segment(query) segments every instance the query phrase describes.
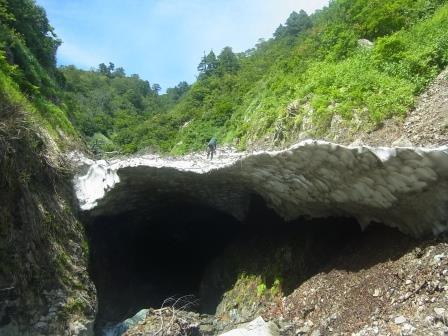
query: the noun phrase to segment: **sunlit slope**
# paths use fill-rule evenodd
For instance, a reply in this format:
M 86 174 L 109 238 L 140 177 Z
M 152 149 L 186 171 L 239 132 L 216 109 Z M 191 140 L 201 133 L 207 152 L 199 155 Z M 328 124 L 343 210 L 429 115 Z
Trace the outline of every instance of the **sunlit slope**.
M 293 35 L 286 35 L 258 44 L 256 49 L 237 56 L 238 62 L 236 69 L 227 72 L 202 74 L 185 97 L 170 113 L 180 130 L 174 145 L 174 152 L 182 152 L 200 148 L 209 136 L 216 135 L 222 141 L 232 142 L 239 138 L 240 147 L 266 137 L 274 143 L 279 144 L 303 137 L 323 137 L 327 135 L 333 121 L 342 122 L 354 131 L 375 128 L 386 119 L 396 116 L 402 118 L 413 105 L 415 97 L 448 63 L 448 6 L 441 1 L 424 2 L 396 1 L 391 4 L 380 2 L 375 6 L 367 6 L 363 11 L 358 8 L 367 1 L 336 1 L 328 8 L 311 16 L 312 27 Z
M 22 113 L 21 117 L 33 124 L 38 124 L 41 130 L 45 130 L 61 146 L 77 146 L 78 133 L 72 125 L 65 110 L 65 106 L 61 100 L 61 85 L 65 81 L 56 67 L 56 51 L 60 43 L 50 26 L 44 10 L 29 0 L 8 1 L 0 1 L 0 91 L 3 105 L 16 106 L 10 109 L 5 108 L 0 116 L 3 119 L 10 117 L 13 110 L 18 107 Z

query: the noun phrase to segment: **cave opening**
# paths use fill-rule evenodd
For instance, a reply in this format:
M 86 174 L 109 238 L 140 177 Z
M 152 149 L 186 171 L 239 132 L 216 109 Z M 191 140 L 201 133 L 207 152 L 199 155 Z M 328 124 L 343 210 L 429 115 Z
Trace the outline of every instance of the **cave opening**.
M 359 224 L 352 218 L 333 218 L 309 220 L 302 218 L 287 223 L 267 206 L 262 198 L 256 195 L 252 195 L 246 218 L 242 221 L 212 207 L 191 201 L 183 195 L 170 195 L 140 211 L 129 211 L 112 216 L 98 216 L 89 219 L 86 226 L 90 249 L 90 275 L 97 289 L 98 309 L 95 330 L 100 330 L 107 323 L 114 324 L 132 316 L 142 308 L 159 308 L 165 299 L 172 296 L 195 295 L 200 303 L 196 308 L 199 312 L 213 314 L 223 295 L 233 285 L 240 272 L 261 275 L 269 287 L 281 273 L 285 294 L 290 293 L 300 283 L 323 267 L 334 254 L 352 241 L 358 239 L 362 234 Z
M 159 308 L 165 299 L 172 296 L 191 295 L 198 295 L 200 282 L 204 268 L 230 243 L 244 230 L 242 224 L 231 216 L 206 206 L 190 202 L 180 196 L 164 201 L 163 205 L 151 207 L 151 211 L 127 212 L 114 216 L 96 217 L 87 227 L 90 249 L 90 275 L 97 289 L 98 309 L 96 324 L 100 325 L 107 322 L 116 323 L 134 314 L 141 309 L 150 307 Z

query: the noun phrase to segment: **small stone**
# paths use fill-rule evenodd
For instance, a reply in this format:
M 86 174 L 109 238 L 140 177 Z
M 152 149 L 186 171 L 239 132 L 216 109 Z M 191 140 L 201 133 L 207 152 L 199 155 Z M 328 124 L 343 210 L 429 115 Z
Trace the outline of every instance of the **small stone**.
M 357 42 L 359 46 L 365 48 L 369 49 L 373 48 L 374 44 L 373 42 L 367 39 L 359 39 Z
M 213 326 L 211 325 L 205 325 L 201 324 L 200 326 L 199 324 L 199 330 L 201 333 L 202 334 L 212 333 L 214 330 Z
M 418 247 L 414 250 L 414 253 L 417 258 L 421 258 L 422 257 L 424 253 L 422 249 Z
M 380 292 L 381 293 L 379 289 L 375 289 L 373 295 L 375 297 L 376 297 L 380 296 Z
M 402 326 L 401 330 L 403 335 L 411 335 L 416 329 L 415 327 L 408 323 L 406 323 Z
M 405 281 L 405 284 L 408 285 L 412 284 L 412 280 L 409 279 Z
M 395 324 L 401 324 L 406 322 L 406 318 L 402 316 L 399 316 L 394 319 Z
M 296 335 L 302 335 L 307 334 L 309 333 L 311 329 L 310 327 L 305 325 L 305 326 L 302 327 L 296 330 Z
M 311 320 L 307 320 L 305 323 L 305 325 L 310 327 L 314 326 L 314 324 Z
M 321 334 L 320 330 L 317 329 L 315 330 L 311 333 L 311 336 L 321 336 Z
M 433 316 L 427 316 L 425 319 L 425 321 L 429 324 L 433 324 L 435 319 L 434 318 Z
M 439 316 L 444 316 L 445 312 L 445 308 L 434 308 L 434 312 Z
M 69 325 L 70 335 L 87 335 L 88 333 L 88 327 L 80 321 L 74 321 Z
M 47 330 L 48 326 L 48 323 L 41 321 L 40 321 L 34 325 L 34 328 L 40 331 L 44 331 Z
M 412 143 L 406 136 L 399 137 L 401 138 L 395 140 L 392 144 L 393 147 L 412 147 L 413 144 Z

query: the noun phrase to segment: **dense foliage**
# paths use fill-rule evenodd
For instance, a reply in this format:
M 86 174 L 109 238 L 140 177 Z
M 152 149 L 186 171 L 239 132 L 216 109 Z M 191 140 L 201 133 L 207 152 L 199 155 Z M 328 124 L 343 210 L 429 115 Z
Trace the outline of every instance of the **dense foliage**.
M 188 89 L 189 85 L 185 82 L 181 82 L 177 87 L 168 89 L 167 94 L 159 95 L 160 86 L 140 79 L 138 75 L 126 76 L 123 68 L 116 68 L 111 62 L 108 66 L 100 64 L 97 70 L 87 71 L 79 70 L 72 66 L 61 68 L 66 80 L 64 95 L 64 101 L 67 107 L 74 125 L 86 136 L 90 144 L 95 151 L 120 151 L 128 153 L 144 147 L 159 148 L 159 142 L 164 142 L 164 126 L 161 122 L 157 124 L 158 129 L 153 129 L 149 137 L 140 131 L 140 125 L 150 118 L 161 118 L 166 111 L 177 102 Z
M 19 105 L 28 112 L 27 116 L 33 123 L 38 122 L 61 144 L 67 144 L 78 137 L 77 132 L 69 121 L 62 105 L 60 87 L 64 80 L 63 76 L 56 67 L 56 51 L 61 42 L 57 37 L 49 23 L 43 8 L 36 5 L 33 0 L 0 0 L 0 94 L 11 103 Z M 8 116 L 0 116 L 5 119 Z
M 339 116 L 355 129 L 374 127 L 386 118 L 403 116 L 413 104 L 415 96 L 448 64 L 448 7 L 442 0 L 396 1 L 337 0 L 330 3 L 329 7 L 307 17 L 306 12 L 294 13 L 276 31 L 272 40 L 260 42 L 255 48 L 244 53 L 235 55 L 240 66 L 231 72 L 205 72 L 207 76 L 202 75 L 178 105 L 169 111 L 180 130 L 170 149 L 179 152 L 200 148 L 211 134 L 230 143 L 238 138 L 241 146 L 266 136 L 275 141 L 285 141 L 300 136 L 326 136 L 335 115 Z
M 291 13 L 284 24 L 279 25 L 270 40 L 260 40 L 253 49 L 237 54 L 228 46 L 218 53 L 211 51 L 203 56 L 199 64 L 197 81 L 189 86 L 185 81 L 161 94 L 160 85 L 140 79 L 138 75 L 127 76 L 123 68 L 115 68 L 114 64 L 100 64 L 96 70 L 83 71 L 71 66 L 56 69 L 55 52 L 60 43 L 48 21 L 44 11 L 31 0 L 0 0 L 0 83 L 31 103 L 34 113 L 59 136 L 80 132 L 94 149 L 128 153 L 143 149 L 177 153 L 200 149 L 214 135 L 221 143 L 238 141 L 241 148 L 263 138 L 279 145 L 305 136 L 324 137 L 328 135 L 335 120 L 341 120 L 355 131 L 374 127 L 391 117 L 403 117 L 413 104 L 416 96 L 448 63 L 448 6 L 445 0 L 332 0 L 329 6 L 310 15 L 303 11 Z

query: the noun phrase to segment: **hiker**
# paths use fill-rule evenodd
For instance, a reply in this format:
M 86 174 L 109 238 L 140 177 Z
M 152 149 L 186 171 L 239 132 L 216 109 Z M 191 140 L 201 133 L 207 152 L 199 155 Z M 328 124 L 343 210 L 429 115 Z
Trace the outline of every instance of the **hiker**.
M 210 160 L 214 159 L 213 158 L 213 156 L 216 150 L 217 145 L 217 141 L 215 137 L 214 137 L 208 142 L 207 149 L 207 160 L 210 156 Z

